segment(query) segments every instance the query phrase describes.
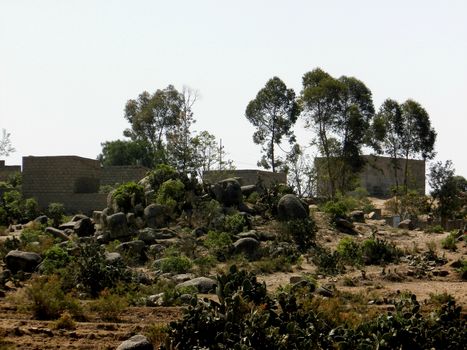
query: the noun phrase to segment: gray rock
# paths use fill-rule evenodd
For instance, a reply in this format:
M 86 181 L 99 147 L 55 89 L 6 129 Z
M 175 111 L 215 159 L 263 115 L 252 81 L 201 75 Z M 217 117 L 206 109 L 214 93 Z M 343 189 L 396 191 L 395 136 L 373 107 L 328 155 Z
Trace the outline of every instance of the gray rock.
M 190 273 L 185 273 L 187 274 L 178 274 L 173 276 L 172 279 L 175 283 L 180 284 L 178 283 L 183 283 L 183 282 L 191 280 L 195 278 L 195 275 Z
M 412 230 L 416 227 L 415 226 L 412 221 L 413 220 L 407 219 L 402 221 L 398 224 L 398 228 L 401 229 L 405 229 Z
M 123 261 L 122 256 L 117 252 L 105 252 L 105 259 L 106 263 L 111 264 L 113 264 L 119 261 Z
M 299 199 L 295 195 L 291 194 L 286 194 L 279 200 L 277 208 L 278 212 L 278 216 L 279 220 L 284 221 L 299 219 L 303 219 L 308 218 L 308 214 L 307 210 Z
M 80 237 L 86 237 L 91 236 L 94 234 L 95 230 L 92 220 L 88 217 L 85 216 L 78 220 L 74 220 L 75 224 L 73 228 L 74 232 Z M 72 220 L 73 222 L 73 219 L 77 218 L 79 216 L 75 216 Z
M 17 273 L 18 271 L 29 272 L 33 272 L 41 262 L 41 258 L 39 254 L 32 252 L 27 252 L 16 250 L 11 250 L 5 257 L 5 262 L 8 269 L 13 273 Z
M 152 344 L 150 342 L 145 336 L 141 335 L 136 335 L 120 344 L 117 348 L 117 350 L 153 350 L 154 348 Z
M 153 228 L 157 228 L 165 226 L 167 221 L 166 214 L 166 210 L 164 206 L 157 204 L 149 204 L 144 210 L 144 217 L 146 221 L 148 227 Z
M 245 238 L 242 238 L 233 243 L 234 253 L 235 254 L 244 254 L 247 258 L 252 259 L 256 258 L 258 255 L 258 250 L 260 243 L 256 239 L 249 237 Z
M 116 247 L 116 250 L 121 253 L 125 253 L 129 256 L 136 259 L 141 262 L 146 261 L 147 257 L 145 253 L 146 246 L 144 242 L 141 240 L 135 240 L 131 241 L 122 243 Z
M 355 235 L 359 233 L 356 231 L 354 226 L 353 223 L 343 218 L 338 217 L 334 219 L 334 223 L 337 229 L 342 232 L 353 235 Z
M 222 204 L 227 207 L 232 206 L 237 206 L 243 203 L 243 196 L 240 184 L 237 180 L 233 178 L 229 178 L 218 182 L 212 188 L 212 192 L 214 193 L 216 200 Z
M 126 216 L 123 212 L 119 212 L 109 216 L 107 216 L 107 225 L 109 232 L 109 239 L 113 240 L 128 237 L 130 234 L 129 229 L 127 223 Z
M 150 245 L 154 244 L 156 241 L 156 233 L 155 229 L 151 228 L 144 228 L 146 229 L 141 229 L 138 234 L 138 239 L 143 241 L 146 243 L 144 244 Z
M 164 292 L 148 296 L 146 299 L 146 305 L 152 307 L 159 306 L 163 306 L 164 302 Z
M 253 238 L 257 240 L 259 239 L 259 238 L 255 230 L 249 230 L 251 231 L 243 232 L 242 232 L 236 235 L 239 238 Z
M 63 231 L 59 229 L 52 227 L 47 227 L 46 229 L 45 227 L 45 232 L 50 234 L 55 238 L 57 238 L 61 240 L 62 241 L 67 241 L 71 240 L 69 236 Z
M 164 245 L 160 244 L 152 244 L 154 245 L 150 245 L 148 250 L 150 255 L 152 256 L 156 256 L 162 253 L 166 248 Z
M 277 237 L 278 236 L 274 233 L 270 232 L 265 232 L 261 231 L 257 233 L 258 236 L 260 241 L 274 241 Z
M 185 287 L 190 287 L 192 286 L 197 288 L 199 293 L 207 293 L 214 292 L 217 285 L 216 281 L 210 278 L 204 277 L 199 277 L 188 281 L 186 281 L 177 285 L 176 286 L 177 289 Z
M 255 185 L 244 185 L 246 186 L 241 186 L 241 191 L 243 195 L 248 197 L 249 195 L 257 190 L 257 186 Z
M 44 225 L 47 224 L 48 220 L 48 217 L 46 215 L 42 215 L 37 217 L 34 219 L 34 222 L 40 224 Z
M 354 210 L 356 211 L 352 211 L 349 215 L 351 220 L 354 222 L 365 223 L 364 212 L 360 210 Z
M 73 216 L 71 220 L 73 222 L 77 222 L 83 219 L 88 219 L 89 217 L 83 214 L 77 214 Z
M 130 226 L 136 226 L 136 218 L 134 213 L 128 213 L 126 214 L 127 218 L 127 224 Z

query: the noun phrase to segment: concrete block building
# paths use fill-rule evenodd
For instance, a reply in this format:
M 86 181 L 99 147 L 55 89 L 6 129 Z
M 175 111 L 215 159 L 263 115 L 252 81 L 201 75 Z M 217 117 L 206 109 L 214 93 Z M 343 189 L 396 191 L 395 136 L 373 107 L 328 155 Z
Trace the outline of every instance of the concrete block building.
M 207 182 L 212 183 L 228 178 L 239 178 L 239 181 L 242 186 L 247 185 L 254 185 L 261 182 L 267 187 L 275 183 L 287 183 L 287 177 L 286 173 L 279 172 L 275 173 L 269 171 L 246 169 L 241 170 L 217 170 L 205 171 L 203 174 L 203 181 Z

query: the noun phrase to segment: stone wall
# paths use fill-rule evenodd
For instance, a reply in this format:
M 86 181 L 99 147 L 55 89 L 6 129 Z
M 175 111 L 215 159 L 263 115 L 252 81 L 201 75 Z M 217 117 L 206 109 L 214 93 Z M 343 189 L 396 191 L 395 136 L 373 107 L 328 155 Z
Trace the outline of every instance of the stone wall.
M 363 169 L 358 175 L 359 186 L 365 188 L 371 196 L 382 198 L 388 198 L 391 194 L 391 190 L 396 184 L 396 177 L 393 168 L 393 160 L 389 157 L 367 155 L 363 157 L 366 163 Z M 425 194 L 425 161 L 420 160 L 408 159 L 408 188 L 416 190 L 421 194 Z M 317 171 L 318 183 L 317 187 L 319 196 L 325 195 L 329 190 L 329 184 L 327 180 L 327 172 L 325 168 L 325 158 L 315 158 L 315 166 Z M 397 173 L 397 182 L 400 186 L 404 184 L 404 179 L 405 159 L 397 159 L 398 170 Z
M 16 173 L 20 173 L 21 171 L 21 166 L 18 165 L 10 166 L 5 165 L 5 161 L 4 160 L 0 160 L 0 181 L 4 181 L 8 180 L 9 176 L 10 176 Z
M 23 182 L 22 187 L 23 195 L 26 199 L 32 197 L 37 200 L 41 208 L 46 208 L 50 202 L 59 202 L 64 204 L 66 212 L 89 212 L 95 209 L 100 209 L 105 207 L 106 203 L 106 195 L 98 193 L 100 184 L 101 168 L 99 161 L 75 156 L 55 156 L 39 157 L 29 156 L 23 158 Z
M 109 166 L 107 167 L 103 167 L 102 169 L 100 181 L 101 186 L 104 185 L 109 185 L 122 184 L 128 182 L 133 181 L 137 182 L 146 176 L 146 175 L 150 169 L 142 166 Z
M 203 181 L 213 183 L 223 179 L 235 177 L 235 178 L 239 178 L 239 181 L 242 186 L 247 185 L 253 185 L 258 183 L 258 181 L 262 181 L 265 186 L 270 186 L 275 183 L 287 183 L 287 178 L 286 173 L 275 173 L 267 171 L 259 170 L 255 170 L 245 169 L 243 170 L 238 170 L 220 171 L 216 170 L 204 172 L 203 177 Z

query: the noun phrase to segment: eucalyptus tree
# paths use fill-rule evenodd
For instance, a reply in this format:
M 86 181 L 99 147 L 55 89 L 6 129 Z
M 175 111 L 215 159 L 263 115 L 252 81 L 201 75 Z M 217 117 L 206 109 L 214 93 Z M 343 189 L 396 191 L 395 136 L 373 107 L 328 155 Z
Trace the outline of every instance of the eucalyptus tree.
M 180 116 L 183 105 L 183 97 L 171 84 L 163 90 L 157 90 L 153 95 L 145 91 L 139 95 L 137 99 L 131 99 L 126 103 L 125 110 L 125 117 L 130 124 L 131 128 L 125 130 L 124 135 L 134 140 L 143 140 L 148 142 L 150 146 L 156 163 L 166 162 L 167 158 L 165 146 L 167 135 L 175 129 L 180 121 Z
M 0 139 L 0 156 L 7 156 L 11 153 L 15 152 L 15 150 L 11 143 L 10 134 L 4 129 L 2 129 L 2 136 Z
M 295 140 L 292 127 L 295 123 L 300 112 L 300 108 L 297 102 L 293 89 L 288 89 L 282 80 L 277 77 L 273 77 L 266 84 L 257 94 L 255 98 L 248 103 L 245 114 L 246 118 L 257 128 L 253 135 L 253 141 L 257 144 L 262 145 L 263 158 L 258 164 L 267 169 L 271 168 L 273 172 L 276 172 L 277 166 L 280 165 L 280 160 L 275 151 L 275 146 L 281 144 L 283 138 L 287 137 L 290 144 Z

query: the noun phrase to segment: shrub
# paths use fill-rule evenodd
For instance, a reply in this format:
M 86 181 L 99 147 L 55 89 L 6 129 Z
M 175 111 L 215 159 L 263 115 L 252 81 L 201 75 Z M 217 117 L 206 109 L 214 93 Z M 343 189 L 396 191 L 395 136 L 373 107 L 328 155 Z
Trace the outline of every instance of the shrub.
M 120 282 L 130 282 L 133 277 L 122 261 L 118 260 L 111 263 L 107 262 L 105 258 L 105 249 L 95 242 L 87 244 L 82 244 L 78 246 L 78 252 L 76 257 L 68 267 L 69 274 L 74 276 L 75 282 L 81 284 L 85 291 L 89 292 L 94 297 L 98 295 L 103 290 L 107 288 L 110 289 L 116 286 Z
M 336 250 L 339 255 L 344 263 L 351 265 L 361 265 L 363 262 L 362 249 L 360 245 L 356 242 L 350 238 L 347 237 L 340 240 L 337 246 Z
M 47 210 L 47 216 L 53 221 L 53 225 L 54 227 L 58 227 L 62 221 L 64 214 L 64 207 L 62 203 L 50 203 Z
M 40 214 L 38 202 L 33 198 L 29 198 L 25 200 L 24 205 L 24 216 L 26 220 L 30 221 L 36 218 Z
M 70 264 L 71 258 L 66 250 L 57 245 L 55 245 L 50 248 L 44 253 L 44 258 L 41 264 L 41 271 L 45 274 L 51 274 L 60 269 L 66 267 L 69 262 Z
M 155 345 L 159 345 L 163 344 L 167 347 L 168 335 L 169 328 L 167 325 L 163 324 L 151 324 L 146 327 L 143 332 L 150 342 L 151 343 Z
M 104 289 L 100 294 L 98 299 L 90 303 L 90 310 L 97 312 L 100 317 L 103 321 L 114 322 L 119 321 L 119 316 L 123 313 L 124 309 L 128 306 L 125 298 L 115 294 L 112 294 L 108 289 Z
M 316 226 L 314 222 L 310 217 L 305 219 L 297 219 L 286 221 L 281 223 L 282 229 L 282 234 L 286 234 L 284 238 L 291 237 L 293 241 L 298 247 L 300 251 L 304 252 L 310 248 L 314 244 L 316 232 L 317 231 Z
M 377 265 L 385 263 L 390 263 L 396 261 L 401 254 L 400 250 L 393 244 L 381 239 L 366 239 L 362 244 L 362 253 L 365 264 L 370 265 Z
M 243 232 L 245 225 L 247 224 L 244 216 L 239 213 L 234 213 L 236 214 L 226 216 L 224 221 L 225 229 L 228 232 L 235 234 L 242 232 Z
M 125 212 L 130 212 L 135 205 L 144 203 L 144 190 L 143 186 L 139 185 L 134 182 L 130 182 L 123 184 L 116 188 L 112 195 L 115 200 L 117 205 Z
M 60 318 L 55 321 L 54 326 L 55 329 L 61 329 L 72 330 L 76 328 L 76 324 L 71 315 L 68 311 L 66 311 L 61 314 Z
M 230 234 L 223 232 L 219 233 L 214 231 L 209 231 L 203 243 L 208 248 L 211 253 L 216 256 L 219 261 L 225 261 L 229 254 L 230 248 L 232 241 Z
M 161 260 L 160 267 L 161 271 L 165 273 L 174 273 L 179 274 L 188 272 L 191 268 L 192 267 L 192 263 L 190 259 L 185 256 L 170 256 Z
M 74 316 L 82 316 L 82 309 L 78 302 L 70 295 L 63 292 L 59 277 L 56 274 L 51 276 L 41 276 L 35 277 L 31 280 L 31 284 L 26 288 L 27 308 L 31 310 L 35 318 L 40 319 L 56 319 L 65 311 L 69 311 Z
M 456 242 L 457 242 L 458 234 L 456 231 L 453 231 L 445 238 L 441 241 L 441 245 L 443 249 L 454 251 L 457 249 Z
M 178 206 L 178 202 L 183 201 L 185 194 L 185 190 L 184 192 L 185 187 L 182 181 L 170 179 L 166 181 L 160 186 L 156 196 L 156 202 L 163 205 L 167 206 L 171 212 L 175 211 Z
M 346 271 L 341 258 L 337 251 L 332 252 L 324 247 L 317 246 L 313 248 L 311 258 L 312 262 L 317 266 L 318 273 L 326 275 L 335 275 Z
M 338 201 L 329 201 L 327 202 L 326 202 L 323 208 L 324 212 L 325 212 L 330 215 L 333 219 L 338 217 L 345 218 L 347 214 L 348 209 L 344 202 Z
M 177 172 L 176 169 L 169 165 L 165 164 L 160 164 L 156 166 L 155 170 L 151 172 L 148 176 L 152 187 L 156 192 L 158 191 L 160 186 L 165 182 L 169 180 L 175 180 L 179 177 Z
M 440 225 L 438 224 L 436 225 L 427 227 L 424 231 L 426 232 L 433 233 L 442 233 L 444 232 L 444 228 Z
M 10 220 L 17 221 L 22 219 L 24 215 L 24 204 L 21 193 L 16 190 L 7 190 L 3 195 L 3 203 L 7 216 Z

